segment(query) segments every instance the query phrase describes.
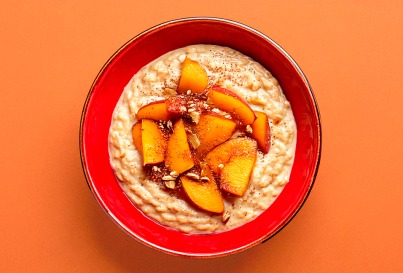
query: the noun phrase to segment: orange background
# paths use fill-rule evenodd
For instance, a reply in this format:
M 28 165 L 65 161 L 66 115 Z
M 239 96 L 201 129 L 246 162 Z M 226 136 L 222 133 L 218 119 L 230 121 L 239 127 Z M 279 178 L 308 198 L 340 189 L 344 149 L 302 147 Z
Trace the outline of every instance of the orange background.
M 1 145 L 0 234 L 0 272 L 265 272 L 403 272 L 403 183 L 401 179 L 403 156 L 403 104 L 403 1 L 363 1 L 339 0 L 274 1 L 260 0 L 236 1 L 209 0 L 193 2 L 187 1 L 75 1 L 3 1 L 0 10 L 0 141 Z M 80 115 L 87 93 L 96 75 L 108 58 L 125 42 L 143 30 L 170 19 L 201 15 L 222 17 L 242 22 L 261 31 L 272 38 L 294 57 L 309 79 L 319 103 L 323 126 L 323 155 L 315 186 L 303 208 L 288 226 L 268 242 L 238 254 L 220 258 L 203 260 L 174 257 L 149 248 L 130 238 L 105 215 L 88 188 L 81 167 L 78 142 Z

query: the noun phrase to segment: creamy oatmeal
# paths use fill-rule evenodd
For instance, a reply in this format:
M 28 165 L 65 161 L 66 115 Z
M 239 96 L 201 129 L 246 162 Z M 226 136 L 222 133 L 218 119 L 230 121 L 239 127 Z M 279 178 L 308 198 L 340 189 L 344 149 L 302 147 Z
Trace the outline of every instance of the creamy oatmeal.
M 135 205 L 147 215 L 164 225 L 188 233 L 208 233 L 225 231 L 237 227 L 254 219 L 270 206 L 281 192 L 289 180 L 291 170 L 294 159 L 296 140 L 296 127 L 291 108 L 276 79 L 258 63 L 236 51 L 229 48 L 211 45 L 193 45 L 167 53 L 144 67 L 132 78 L 125 88 L 113 114 L 109 135 L 109 149 L 111 165 L 125 192 Z M 186 57 L 197 62 L 207 71 L 209 87 L 217 85 L 232 91 L 245 100 L 253 110 L 263 112 L 268 116 L 270 129 L 270 149 L 267 154 L 258 149 L 255 163 L 251 173 L 249 185 L 242 197 L 223 192 L 224 213 L 213 213 L 200 209 L 183 194 L 174 193 L 166 183 L 158 182 L 150 178 L 149 171 L 159 171 L 157 166 L 144 169 L 142 155 L 133 143 L 132 128 L 137 121 L 136 115 L 141 107 L 150 103 L 168 98 L 176 93 L 181 75 L 181 66 Z M 251 128 L 248 124 L 245 128 L 246 133 L 235 130 L 231 139 L 250 133 Z M 211 111 L 227 116 L 224 110 L 212 107 Z M 162 127 L 172 126 L 168 121 L 158 125 Z

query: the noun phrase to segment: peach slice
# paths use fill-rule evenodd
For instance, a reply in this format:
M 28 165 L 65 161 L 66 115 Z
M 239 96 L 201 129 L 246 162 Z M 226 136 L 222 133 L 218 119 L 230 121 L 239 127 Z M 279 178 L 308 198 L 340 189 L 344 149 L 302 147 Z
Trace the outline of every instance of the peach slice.
M 158 125 L 155 121 L 146 119 L 142 119 L 141 126 L 141 135 L 143 154 L 143 165 L 155 164 L 163 162 L 165 158 L 166 145 L 166 141 L 162 132 Z
M 201 116 L 198 123 L 194 127 L 194 131 L 196 135 L 200 141 L 200 144 L 196 151 L 197 154 L 203 156 L 215 147 L 229 139 L 232 135 L 236 127 L 236 123 L 233 121 L 220 116 L 206 114 Z
M 182 68 L 181 75 L 177 89 L 178 93 L 186 93 L 188 89 L 195 93 L 200 93 L 204 92 L 207 87 L 208 83 L 208 78 L 206 70 L 196 61 L 189 59 L 187 56 L 182 64 Z
M 256 157 L 256 152 L 254 155 L 246 156 L 235 156 L 231 158 L 229 162 L 225 164 L 221 172 L 220 179 L 220 187 L 224 190 L 238 196 L 243 196 L 249 185 L 250 177 L 252 171 L 255 163 Z
M 271 140 L 270 128 L 268 118 L 266 114 L 262 112 L 258 111 L 254 111 L 257 117 L 255 121 L 251 124 L 252 132 L 251 137 L 257 141 L 259 147 L 262 151 L 262 152 L 266 154 L 269 152 L 271 143 L 270 138 Z
M 239 156 L 246 155 L 250 153 L 254 153 L 256 150 L 255 145 L 256 147 L 256 141 L 250 138 L 246 137 L 237 138 L 231 139 L 223 143 L 215 148 L 206 155 L 205 160 L 213 172 L 219 175 L 221 173 L 223 166 L 229 162 L 232 156 Z
M 136 148 L 142 156 L 143 152 L 142 141 L 142 121 L 139 121 L 135 123 L 132 128 L 132 132 L 133 142 Z
M 171 115 L 167 110 L 166 100 L 161 100 L 159 101 L 155 101 L 145 105 L 140 108 L 137 113 L 136 116 L 137 119 L 149 119 L 159 121 L 167 121 L 171 119 Z
M 244 125 L 248 125 L 253 123 L 256 117 L 254 112 L 246 101 L 241 97 L 232 91 L 218 86 L 214 86 L 209 90 L 208 97 L 213 103 L 213 105 L 223 111 L 227 112 L 234 116 L 237 119 Z
M 222 189 L 235 195 L 242 196 L 248 187 L 250 178 L 257 156 L 257 142 L 250 138 L 236 138 L 227 141 L 217 147 L 207 154 L 205 159 L 212 171 L 219 175 L 220 181 L 220 186 Z
M 203 210 L 215 213 L 222 213 L 224 210 L 224 205 L 222 196 L 220 192 L 212 174 L 207 164 L 202 164 L 201 167 L 204 173 L 209 180 L 207 182 L 195 181 L 188 177 L 183 174 L 180 179 L 185 193 L 194 204 Z
M 173 132 L 170 137 L 168 141 L 166 158 L 165 162 L 165 166 L 171 171 L 175 171 L 179 174 L 193 167 L 194 166 L 194 162 L 188 142 L 185 127 L 182 119 L 180 119 L 173 125 Z

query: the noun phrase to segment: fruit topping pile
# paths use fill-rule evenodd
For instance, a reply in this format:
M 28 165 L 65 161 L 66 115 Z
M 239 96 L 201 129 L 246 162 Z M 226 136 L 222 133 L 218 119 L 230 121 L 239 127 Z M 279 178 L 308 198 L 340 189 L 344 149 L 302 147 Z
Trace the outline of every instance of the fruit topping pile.
M 196 61 L 186 58 L 182 64 L 181 75 L 177 90 L 171 90 L 170 95 L 165 99 L 152 102 L 140 108 L 136 114 L 137 122 L 132 126 L 133 143 L 142 156 L 143 165 L 150 180 L 163 183 L 167 190 L 184 192 L 189 199 L 198 207 L 203 210 L 215 213 L 224 213 L 223 194 L 238 196 L 243 196 L 249 185 L 250 177 L 259 151 L 265 154 L 269 152 L 270 146 L 270 129 L 267 115 L 262 112 L 254 111 L 243 98 L 232 91 L 216 85 L 210 86 L 208 76 L 205 69 Z

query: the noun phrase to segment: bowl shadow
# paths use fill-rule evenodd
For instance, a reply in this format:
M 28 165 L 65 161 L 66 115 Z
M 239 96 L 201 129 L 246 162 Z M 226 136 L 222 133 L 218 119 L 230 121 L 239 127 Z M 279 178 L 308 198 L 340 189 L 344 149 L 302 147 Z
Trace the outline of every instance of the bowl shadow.
M 199 259 L 201 258 L 188 258 L 171 255 L 151 248 L 145 245 L 131 237 L 118 227 L 102 210 L 95 199 L 87 194 L 84 202 L 81 202 L 81 219 L 86 219 L 88 230 L 94 240 L 93 244 L 98 250 L 101 259 L 107 260 L 113 268 L 117 268 L 123 272 L 152 272 L 191 272 L 195 273 L 200 272 L 246 272 L 260 264 L 276 263 L 279 257 L 283 257 L 287 255 L 288 249 L 288 244 L 283 242 L 279 234 L 263 244 L 258 245 L 241 252 L 222 257 Z M 293 239 L 291 237 L 285 240 L 288 241 Z M 281 233 L 287 233 L 284 229 Z M 90 191 L 87 186 L 86 190 Z

